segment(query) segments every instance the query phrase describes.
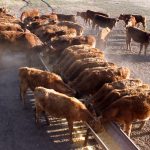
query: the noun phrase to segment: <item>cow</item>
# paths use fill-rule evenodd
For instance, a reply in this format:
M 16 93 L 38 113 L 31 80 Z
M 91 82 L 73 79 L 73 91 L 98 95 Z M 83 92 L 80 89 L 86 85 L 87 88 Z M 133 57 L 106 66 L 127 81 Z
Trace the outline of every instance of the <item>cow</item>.
M 75 23 L 76 21 L 76 16 L 74 15 L 69 15 L 61 14 L 57 14 L 58 20 L 59 21 L 70 21 Z
M 143 84 L 141 80 L 137 79 L 128 78 L 130 79 L 126 79 L 122 80 L 109 83 L 105 83 L 91 98 L 90 101 L 95 105 L 97 105 L 97 103 L 101 102 L 103 98 L 107 95 L 112 91 L 116 89 L 117 90 L 127 89 L 134 88 L 141 86 L 143 85 L 141 84 Z
M 55 57 L 59 57 L 65 48 L 66 48 L 73 45 L 88 44 L 92 46 L 90 47 L 95 47 L 96 41 L 95 37 L 91 35 L 84 36 L 80 36 L 72 37 L 65 35 L 67 36 L 60 36 L 56 38 L 53 38 L 48 44 L 51 48 L 51 50 L 49 52 L 50 56 L 49 54 L 50 57 L 49 60 L 51 59 L 51 55 L 54 55 Z
M 75 91 L 72 89 L 66 84 L 65 84 L 60 76 L 54 73 L 46 71 L 41 70 L 34 68 L 25 67 L 21 67 L 20 69 L 19 67 L 19 73 L 20 85 L 20 89 L 21 101 L 22 99 L 24 106 L 25 104 L 25 97 L 27 89 L 30 88 L 33 92 L 37 86 L 42 86 L 46 88 L 53 89 L 59 92 L 66 94 L 70 96 L 75 96 Z
M 70 38 L 72 37 L 76 37 L 77 33 L 75 29 L 71 28 L 69 28 L 66 26 L 49 25 L 48 25 L 43 25 L 45 26 L 42 26 L 34 30 L 31 31 L 38 36 L 43 42 L 45 42 L 49 43 L 49 41 L 51 46 L 52 37 L 53 38 L 55 39 L 56 38 L 55 35 L 56 32 L 60 34 L 56 34 L 56 36 L 59 35 L 57 36 L 63 35 L 67 35 L 65 36 Z
M 128 136 L 130 136 L 132 127 L 132 122 L 136 120 L 140 120 L 143 122 L 140 126 L 140 129 L 144 126 L 145 122 L 150 119 L 150 100 L 149 96 L 148 96 L 144 94 L 140 94 L 140 95 L 125 96 L 119 99 L 114 102 L 103 112 L 102 111 L 102 116 L 101 120 L 102 124 L 104 124 L 110 121 L 114 121 L 120 124 L 123 124 L 123 129 Z
M 20 25 L 16 24 L 1 24 L 0 27 L 0 31 L 17 31 L 24 32 L 24 31 L 21 27 Z
M 63 71 L 63 73 L 66 79 L 71 81 L 77 77 L 84 69 L 89 68 L 96 67 L 113 65 L 113 63 L 105 62 L 105 59 L 99 59 L 99 57 L 94 57 L 96 58 L 85 58 L 77 60 L 74 61 L 64 73 Z
M 120 14 L 119 19 L 119 20 L 123 20 L 125 23 L 125 27 L 127 25 L 129 20 L 131 17 L 131 16 L 135 17 L 136 23 L 137 24 L 139 25 L 139 23 L 143 23 L 142 24 L 144 28 L 145 31 L 146 27 L 146 17 L 145 17 L 141 15 L 129 14 Z
M 72 82 L 68 84 L 77 91 L 81 96 L 88 95 L 92 94 L 92 95 L 98 91 L 105 83 L 109 83 L 111 82 L 120 80 L 129 78 L 130 74 L 130 70 L 127 68 L 120 67 L 120 68 L 113 65 L 114 66 L 107 67 L 103 67 L 91 68 L 87 69 L 86 73 L 83 77 L 82 79 L 80 73 L 79 76 L 72 81 Z M 84 72 L 86 70 L 85 68 Z M 81 74 L 83 74 L 82 71 Z
M 107 17 L 100 15 L 98 15 L 96 14 L 93 19 L 93 30 L 97 25 L 97 27 L 108 28 L 109 28 L 111 31 L 114 26 L 115 26 L 116 22 L 120 21 L 117 19 L 119 18 L 113 18 Z
M 138 86 L 134 88 L 134 87 L 123 89 L 115 89 L 111 91 L 106 95 L 102 98 L 100 102 L 95 104 L 94 107 L 96 111 L 96 113 L 102 112 L 104 110 L 115 101 L 120 98 L 124 96 L 137 95 L 139 95 L 141 93 L 147 93 L 145 92 L 149 91 L 149 86 L 146 84 L 141 85 L 143 86 Z
M 83 32 L 83 27 L 76 23 L 71 22 L 67 21 L 61 21 L 63 22 L 58 22 L 57 25 L 60 26 L 67 26 L 68 28 L 72 28 L 76 30 L 77 34 L 77 36 L 82 36 Z
M 7 48 L 11 47 L 13 50 L 17 50 L 21 51 L 20 50 L 24 52 L 29 55 L 28 58 L 32 53 L 33 52 L 40 52 L 45 49 L 46 49 L 46 45 L 42 42 L 41 41 L 37 36 L 31 33 L 15 31 L 0 31 L 0 38 L 1 46 L 3 46 Z
M 27 10 L 23 12 L 22 13 L 20 17 L 20 20 L 23 22 L 25 18 L 29 17 L 33 17 L 40 16 L 39 10 L 37 9 L 30 9 L 32 10 Z
M 54 68 L 56 68 L 60 65 L 63 66 L 60 64 L 64 64 L 62 63 L 66 61 L 65 57 L 66 58 L 68 54 L 79 50 L 81 49 L 87 51 L 93 48 L 91 47 L 93 46 L 86 44 L 81 44 L 79 45 L 75 45 L 67 47 L 69 48 L 64 49 L 60 56 L 58 57 L 56 62 L 55 63 Z
M 53 48 L 57 51 L 61 51 L 66 48 L 73 45 L 88 44 L 92 46 L 93 47 L 95 47 L 96 43 L 96 41 L 95 37 L 91 35 L 86 35 L 88 36 L 78 36 L 74 37 L 66 36 L 62 36 L 52 39 L 50 43 L 48 44 L 52 45 Z
M 96 51 L 99 50 L 95 48 L 91 48 L 89 51 L 84 49 L 80 49 L 77 51 L 72 52 L 67 54 L 63 61 L 57 65 L 57 70 L 59 70 L 59 74 L 63 75 L 63 74 L 74 61 L 77 60 L 85 58 L 98 58 L 98 56 L 100 60 L 105 61 L 104 57 L 104 53 L 101 51 Z M 56 69 L 56 64 L 55 67 Z
M 136 42 L 140 43 L 140 49 L 139 54 L 140 56 L 143 46 L 145 47 L 145 51 L 144 53 L 146 57 L 146 51 L 149 44 L 150 38 L 150 33 L 139 29 L 134 27 L 129 27 L 131 26 L 127 27 L 126 28 L 126 40 L 127 50 L 129 49 L 131 52 L 131 39 L 132 39 Z
M 98 118 L 95 118 L 88 110 L 82 102 L 81 102 L 77 99 L 58 92 L 52 89 L 47 89 L 43 87 L 36 87 L 34 93 L 35 100 L 36 116 L 36 122 L 38 126 L 39 124 L 39 117 L 40 115 L 43 111 L 49 115 L 60 118 L 66 118 L 68 124 L 70 136 L 70 141 L 73 142 L 72 136 L 73 128 L 73 122 L 76 121 L 83 121 L 88 123 L 96 133 L 101 132 L 101 123 Z M 46 116 L 45 115 L 47 122 L 49 125 L 49 122 Z
M 41 15 L 40 18 L 41 19 L 49 19 L 55 21 L 55 22 L 58 21 L 58 17 L 57 14 L 53 13 L 50 14 L 45 15 Z
M 6 14 L 8 11 L 6 7 L 2 7 L 1 9 L 0 7 L 0 13 L 2 13 Z
M 105 17 L 109 17 L 109 15 L 105 13 L 92 11 L 91 10 L 87 10 L 86 13 L 87 21 L 89 21 L 89 26 L 90 24 L 90 20 L 93 21 L 95 15 L 100 15 Z M 86 23 L 87 23 L 87 22 L 86 21 Z

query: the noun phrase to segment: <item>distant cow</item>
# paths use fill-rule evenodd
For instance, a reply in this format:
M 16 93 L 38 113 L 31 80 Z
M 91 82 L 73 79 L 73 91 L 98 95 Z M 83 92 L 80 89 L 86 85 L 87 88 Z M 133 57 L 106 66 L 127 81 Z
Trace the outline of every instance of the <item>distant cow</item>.
M 5 13 L 5 15 L 8 11 L 7 8 L 3 7 L 1 8 L 0 9 L 0 13 Z
M 107 28 L 112 29 L 115 25 L 117 21 L 120 21 L 116 18 L 111 18 L 100 15 L 95 15 L 93 19 L 93 28 L 95 28 L 95 26 L 102 27 L 102 28 L 106 28 L 109 27 Z
M 68 28 L 72 28 L 76 30 L 77 31 L 77 35 L 80 36 L 83 34 L 83 27 L 76 23 L 75 23 L 68 21 L 61 21 L 63 22 L 58 22 L 57 25 L 60 26 L 67 26 Z
M 22 98 L 24 105 L 25 103 L 25 95 L 28 88 L 30 88 L 33 92 L 37 86 L 42 86 L 46 88 L 53 89 L 59 92 L 66 94 L 70 96 L 74 96 L 75 95 L 75 91 L 72 89 L 66 84 L 65 84 L 60 76 L 54 73 L 37 69 L 33 68 L 25 67 L 21 67 L 19 70 L 20 86 L 20 90 L 21 100 Z
M 75 23 L 76 21 L 76 16 L 74 15 L 69 15 L 61 14 L 57 14 L 58 20 L 59 21 L 70 21 Z
M 95 47 L 96 43 L 96 41 L 95 37 L 91 35 L 86 35 L 88 36 L 78 36 L 71 38 L 73 37 L 67 36 L 62 36 L 52 39 L 50 43 L 49 41 L 49 45 L 51 45 L 54 49 L 56 52 L 60 53 L 66 48 L 73 45 L 88 44 L 92 46 L 93 47 Z
M 129 20 L 131 17 L 131 16 L 135 17 L 136 22 L 139 26 L 139 23 L 143 23 L 142 24 L 145 30 L 146 26 L 146 17 L 145 17 L 141 15 L 127 14 L 120 14 L 119 19 L 119 20 L 123 20 L 125 23 L 125 25 L 127 25 Z
M 75 121 L 83 121 L 88 123 L 96 133 L 99 132 L 101 132 L 101 124 L 98 118 L 93 117 L 93 116 L 85 106 L 84 104 L 77 99 L 73 97 L 70 97 L 66 95 L 55 91 L 56 90 L 51 89 L 47 89 L 43 87 L 37 87 L 34 92 L 35 99 L 36 115 L 36 123 L 39 124 L 39 117 L 40 115 L 43 111 L 49 115 L 60 118 L 66 118 L 68 124 L 70 136 L 70 141 L 72 142 L 73 123 Z M 49 121 L 45 115 L 47 123 L 49 124 Z
M 139 54 L 141 54 L 141 51 L 143 47 L 144 44 L 145 48 L 145 54 L 146 56 L 146 51 L 149 44 L 150 38 L 150 33 L 133 27 L 127 27 L 126 30 L 126 38 L 127 50 L 129 49 L 131 52 L 131 39 L 132 39 L 136 42 L 140 43 L 140 49 Z
M 87 10 L 86 13 L 87 20 L 89 21 L 89 26 L 90 24 L 90 20 L 93 21 L 95 15 L 100 15 L 105 17 L 109 17 L 109 15 L 105 13 L 92 11 L 91 10 Z
M 58 19 L 57 14 L 54 13 L 50 13 L 52 14 L 42 15 L 41 14 L 40 19 L 49 19 L 54 21 L 58 21 Z
M 20 17 L 20 20 L 23 21 L 24 21 L 25 18 L 29 17 L 33 17 L 40 16 L 39 10 L 37 9 L 33 9 L 31 10 L 27 10 L 23 12 L 22 13 Z

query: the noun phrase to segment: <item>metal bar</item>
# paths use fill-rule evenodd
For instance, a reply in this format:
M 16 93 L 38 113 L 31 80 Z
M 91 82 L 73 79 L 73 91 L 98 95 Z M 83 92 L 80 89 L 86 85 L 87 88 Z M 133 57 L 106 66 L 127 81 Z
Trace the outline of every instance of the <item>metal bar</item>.
M 108 133 L 115 139 L 119 146 L 120 146 L 121 150 L 140 150 L 130 138 L 123 132 L 121 128 L 117 127 L 119 126 L 115 124 L 111 122 L 112 123 L 110 123 L 105 126 Z
M 40 60 L 41 60 L 41 62 L 45 68 L 46 71 L 50 71 L 44 62 L 40 55 L 41 54 L 38 55 Z
M 103 142 L 100 138 L 94 131 L 87 122 L 85 123 L 86 125 L 91 131 L 94 137 L 98 144 L 100 144 L 102 147 L 103 148 L 106 150 L 110 150 L 108 148 Z

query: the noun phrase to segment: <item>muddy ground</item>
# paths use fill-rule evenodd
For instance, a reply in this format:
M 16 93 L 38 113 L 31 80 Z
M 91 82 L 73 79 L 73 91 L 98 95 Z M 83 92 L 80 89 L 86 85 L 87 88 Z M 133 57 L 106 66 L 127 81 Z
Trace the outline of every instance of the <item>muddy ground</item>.
M 38 149 L 42 150 L 51 149 L 59 149 L 62 145 L 59 147 L 55 147 L 57 146 L 46 137 L 48 137 L 43 131 L 37 132 L 37 128 L 35 128 L 33 116 L 31 118 L 31 110 L 27 111 L 22 111 L 22 106 L 20 106 L 18 91 L 17 67 L 27 65 L 24 56 L 16 54 L 12 58 L 15 60 L 19 60 L 19 62 L 11 61 L 6 59 L 5 57 L 1 59 L 4 63 L 4 66 L 0 68 L 0 74 L 1 78 L 0 87 L 0 101 L 1 99 L 0 106 L 0 118 L 1 122 L 0 129 L 1 133 L 0 142 L 0 149 L 12 150 L 33 149 Z M 132 52 L 126 50 L 125 39 L 125 30 L 121 21 L 116 26 L 111 32 L 108 39 L 107 47 L 103 50 L 106 56 L 107 60 L 115 63 L 119 66 L 125 66 L 130 68 L 131 72 L 131 77 L 141 79 L 145 83 L 150 83 L 150 47 L 148 47 L 147 56 L 142 55 L 140 56 L 138 55 L 139 49 L 139 44 L 132 42 Z M 138 0 L 111 0 L 113 1 L 105 0 L 76 0 L 72 1 L 68 0 L 47 0 L 56 12 L 70 14 L 76 14 L 77 11 L 85 11 L 88 9 L 109 13 L 113 17 L 118 17 L 120 13 L 128 13 L 141 14 L 147 17 L 147 30 L 150 31 L 150 4 L 149 6 L 150 0 L 146 0 L 142 1 Z M 25 3 L 20 0 L 6 0 L 4 1 L 0 0 L 0 6 L 7 6 L 11 10 L 11 14 L 15 14 L 18 18 L 23 10 L 35 7 L 39 8 L 42 13 L 46 13 L 51 12 L 50 8 L 39 0 L 31 0 L 29 5 L 25 7 Z M 138 124 L 136 124 L 133 132 L 132 133 L 131 137 L 140 148 L 144 150 L 148 150 L 150 146 L 150 126 L 149 121 L 142 131 L 136 130 Z M 85 27 L 85 34 L 91 34 L 97 36 L 97 32 L 91 29 L 91 27 L 84 23 L 81 18 L 77 18 L 79 24 Z M 68 145 L 65 149 L 72 149 Z M 4 84 L 9 81 L 11 82 L 8 84 Z M 53 147 L 48 147 L 52 144 Z M 10 88 L 9 84 L 12 83 Z M 12 66 L 12 62 L 15 64 Z

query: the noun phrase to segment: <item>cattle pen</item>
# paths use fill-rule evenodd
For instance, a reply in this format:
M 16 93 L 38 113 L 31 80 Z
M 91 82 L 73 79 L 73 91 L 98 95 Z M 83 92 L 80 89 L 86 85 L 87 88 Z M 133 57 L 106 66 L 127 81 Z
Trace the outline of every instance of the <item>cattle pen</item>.
M 97 134 L 87 122 L 74 121 L 73 143 L 70 143 L 69 138 L 69 133 L 66 119 L 62 119 L 49 116 L 50 125 L 46 125 L 46 121 L 43 117 L 39 117 L 41 122 L 39 129 L 35 123 L 35 101 L 33 92 L 28 89 L 26 97 L 27 101 L 25 108 L 20 100 L 19 78 L 18 69 L 24 66 L 40 69 L 45 71 L 58 73 L 69 86 L 71 85 L 68 79 L 73 78 L 77 73 L 72 68 L 77 69 L 75 65 L 78 65 L 82 63 L 82 67 L 77 68 L 81 71 L 86 68 L 95 68 L 91 72 L 97 71 L 100 65 L 105 65 L 102 67 L 112 67 L 113 69 L 121 67 L 123 68 L 127 67 L 131 72 L 130 78 L 134 80 L 140 80 L 142 85 L 146 85 L 147 91 L 149 91 L 150 77 L 150 56 L 150 45 L 147 49 L 147 57 L 144 54 L 138 55 L 140 45 L 132 40 L 132 51 L 126 50 L 126 33 L 123 21 L 118 21 L 117 18 L 123 13 L 140 14 L 146 18 L 146 32 L 150 31 L 150 10 L 147 4 L 150 0 L 145 0 L 142 2 L 131 0 L 117 0 L 109 1 L 105 0 L 101 1 L 97 0 L 93 0 L 89 1 L 85 0 L 77 0 L 73 1 L 65 0 L 64 1 L 58 0 L 54 1 L 50 0 L 45 1 L 43 0 L 36 2 L 33 0 L 27 0 L 12 1 L 15 3 L 11 3 L 11 0 L 7 0 L 9 3 L 0 0 L 0 12 L 2 6 L 6 6 L 12 11 L 9 13 L 19 17 L 15 19 L 15 23 L 19 24 L 19 28 L 14 25 L 13 29 L 24 33 L 22 37 L 21 33 L 17 38 L 23 40 L 24 43 L 19 44 L 16 42 L 13 46 L 14 39 L 9 43 L 13 44 L 7 47 L 2 40 L 0 43 L 0 99 L 0 130 L 1 134 L 0 139 L 0 149 L 13 150 L 60 150 L 84 150 L 88 149 L 113 150 L 149 150 L 150 146 L 150 119 L 146 124 L 143 129 L 139 130 L 139 127 L 142 121 L 133 121 L 131 135 L 129 138 L 123 130 L 123 126 L 113 122 L 106 124 L 102 132 Z M 80 57 L 78 53 L 74 53 L 69 49 L 65 49 L 69 54 L 65 53 L 64 60 L 58 59 L 61 63 L 58 65 L 53 64 L 53 56 L 48 56 L 48 49 L 53 51 L 56 48 L 60 49 L 64 46 L 63 42 L 57 47 L 57 41 L 53 40 L 53 47 L 51 47 L 51 41 L 46 43 L 47 37 L 44 30 L 34 31 L 30 33 L 31 28 L 25 29 L 21 22 L 19 21 L 20 13 L 26 9 L 38 8 L 44 19 L 48 11 L 55 13 L 68 15 L 72 20 L 72 16 L 76 15 L 76 20 L 73 17 L 73 23 L 76 21 L 76 24 L 80 29 L 79 33 L 85 37 L 82 42 L 86 41 L 87 35 L 97 38 L 96 39 L 96 48 L 93 48 L 95 45 L 95 41 L 93 40 L 90 46 L 92 46 L 90 54 L 86 54 L 85 48 L 78 48 L 81 55 Z M 92 25 L 77 14 L 87 11 L 87 10 L 100 11 L 114 19 L 116 24 L 112 30 L 105 28 L 94 29 Z M 107 100 L 114 96 L 115 97 L 116 92 L 123 95 L 121 90 L 116 89 L 104 94 L 105 94 L 104 100 Z M 70 35 L 73 36 L 76 34 L 75 30 L 69 30 L 63 27 L 63 31 L 59 30 L 55 33 L 58 37 L 69 31 Z M 13 27 L 8 22 L 11 24 L 13 19 L 8 15 L 11 19 L 6 20 L 0 17 L 0 22 L 5 21 L 8 23 L 8 30 Z M 83 102 L 90 99 L 92 94 L 85 94 L 83 98 L 79 99 Z M 27 54 L 28 48 L 39 51 L 43 50 L 43 53 L 32 53 Z M 98 57 L 106 58 L 106 62 L 100 62 L 96 64 L 93 60 L 97 60 Z M 87 72 L 85 77 L 85 81 L 92 80 Z M 78 43 L 77 38 L 73 37 L 68 43 L 74 41 Z M 3 33 L 3 22 L 0 26 L 1 33 Z M 139 27 L 140 31 L 143 27 L 140 23 Z M 21 9 L 16 12 L 16 6 Z M 49 23 L 55 23 L 53 21 L 49 20 Z M 60 26 L 64 24 L 63 20 L 60 24 Z M 67 76 L 70 72 L 71 77 Z M 62 38 L 61 40 L 63 41 L 66 38 Z M 77 85 L 76 91 L 79 88 Z M 32 39 L 34 44 L 31 43 Z M 82 86 L 80 88 L 82 92 Z M 40 37 L 39 39 L 35 37 Z M 132 83 L 130 83 L 132 88 Z

